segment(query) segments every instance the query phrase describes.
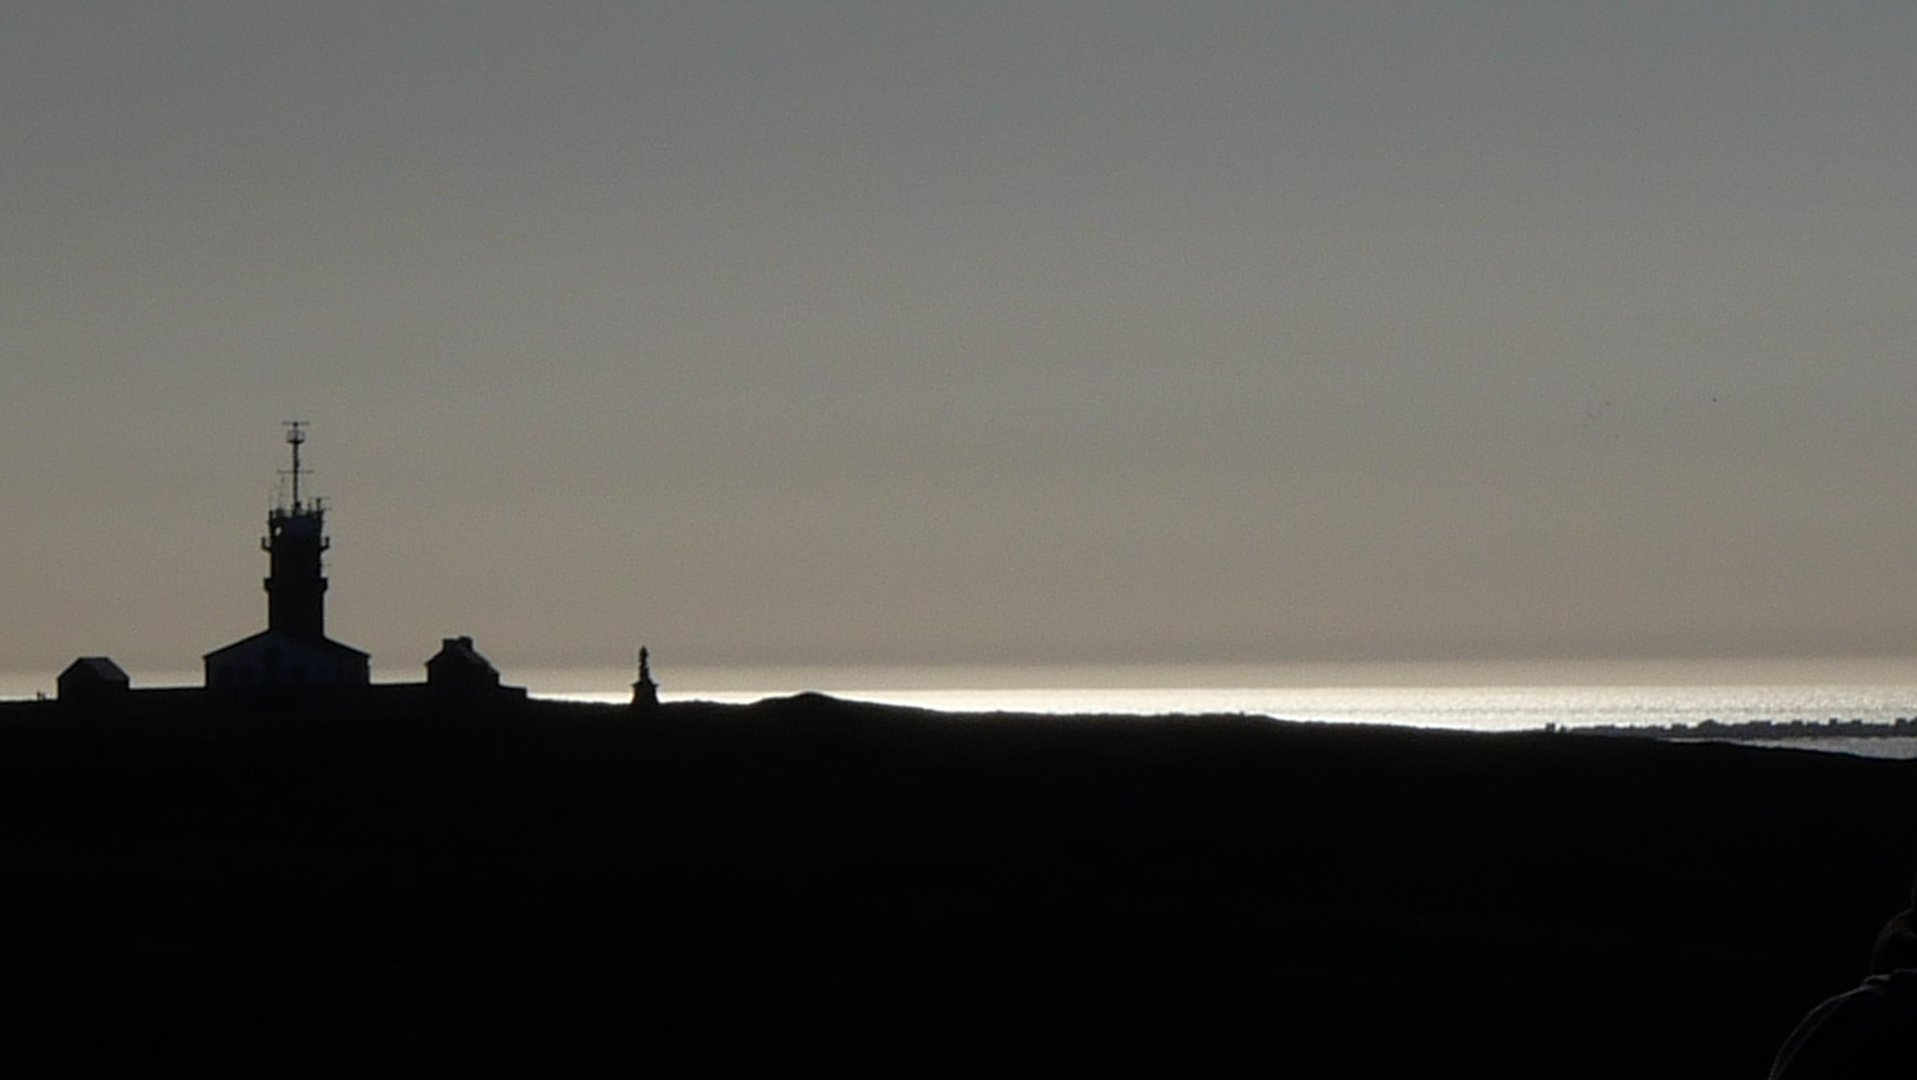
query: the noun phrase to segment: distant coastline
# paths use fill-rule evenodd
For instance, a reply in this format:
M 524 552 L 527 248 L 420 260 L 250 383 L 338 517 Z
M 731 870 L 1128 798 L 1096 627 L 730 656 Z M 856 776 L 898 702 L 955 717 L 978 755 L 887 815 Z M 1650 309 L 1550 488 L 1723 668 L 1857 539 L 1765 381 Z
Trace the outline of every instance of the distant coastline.
M 1580 685 L 1466 684 L 1462 675 L 1538 675 L 1533 668 L 1344 666 L 966 667 L 665 668 L 663 700 L 741 704 L 813 690 L 844 699 L 956 713 L 1154 715 L 1243 714 L 1295 720 L 1495 732 L 1559 730 L 1684 740 L 1706 739 L 1838 749 L 1846 742 L 1868 740 L 1862 752 L 1913 757 L 1899 743 L 1917 744 L 1917 683 L 1884 679 L 1909 669 L 1887 662 L 1873 666 L 1770 668 L 1780 676 L 1854 672 L 1881 681 L 1667 685 L 1595 682 Z M 507 674 L 538 699 L 621 705 L 630 699 L 629 669 L 588 667 L 520 669 L 507 665 Z M 1723 675 L 1734 668 L 1585 666 L 1566 668 L 1571 675 Z M 0 675 L 0 701 L 32 700 L 36 690 L 51 692 L 49 674 Z M 136 687 L 191 686 L 193 673 L 136 670 L 131 673 Z M 1364 685 L 1356 681 L 1367 674 L 1378 681 L 1425 675 L 1432 684 Z M 1343 677 L 1348 685 L 1303 685 L 1308 677 Z M 375 684 L 391 681 L 397 672 L 375 671 Z

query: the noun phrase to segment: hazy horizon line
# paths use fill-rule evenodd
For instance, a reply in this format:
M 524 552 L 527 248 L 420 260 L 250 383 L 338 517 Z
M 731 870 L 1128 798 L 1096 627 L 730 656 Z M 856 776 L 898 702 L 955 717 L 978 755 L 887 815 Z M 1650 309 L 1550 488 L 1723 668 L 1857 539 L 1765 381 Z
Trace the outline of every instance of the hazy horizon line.
M 1127 663 L 902 663 L 674 664 L 655 655 L 654 671 L 667 691 L 729 693 L 928 689 L 1027 689 L 1265 687 L 1684 685 L 1917 685 L 1917 656 L 1500 659 Z M 526 686 L 534 694 L 618 693 L 635 675 L 630 663 L 519 664 L 495 662 L 507 683 Z M 203 674 L 196 668 L 123 664 L 136 688 L 200 686 Z M 0 672 L 0 700 L 52 693 L 58 670 Z M 424 678 L 417 665 L 373 665 L 375 683 L 413 682 Z

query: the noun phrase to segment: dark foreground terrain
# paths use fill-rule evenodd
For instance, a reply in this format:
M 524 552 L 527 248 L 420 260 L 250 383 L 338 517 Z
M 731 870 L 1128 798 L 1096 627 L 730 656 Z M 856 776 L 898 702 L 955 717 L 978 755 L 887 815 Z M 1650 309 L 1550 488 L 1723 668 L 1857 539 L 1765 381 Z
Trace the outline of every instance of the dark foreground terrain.
M 78 1058 L 219 1060 L 263 1074 L 459 1064 L 668 1074 L 868 1061 L 913 1075 L 1159 1073 L 1291 1076 L 1761 1077 L 1777 1044 L 1810 1004 L 1860 978 L 1876 928 L 1904 903 L 1917 860 L 1916 765 L 1796 752 L 1557 735 L 1476 736 L 1213 720 L 955 718 L 805 696 L 748 707 L 672 705 L 642 720 L 614 708 L 535 703 L 492 711 L 278 711 L 154 720 L 72 718 L 51 705 L 0 708 L 0 954 L 8 1045 L 49 1044 Z

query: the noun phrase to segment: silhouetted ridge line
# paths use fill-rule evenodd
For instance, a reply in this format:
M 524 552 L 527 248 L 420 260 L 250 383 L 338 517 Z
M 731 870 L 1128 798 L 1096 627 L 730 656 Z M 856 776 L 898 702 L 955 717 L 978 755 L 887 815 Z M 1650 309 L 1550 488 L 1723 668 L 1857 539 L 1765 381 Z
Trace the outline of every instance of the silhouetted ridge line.
M 1269 1075 L 1756 1076 L 1806 1008 L 1846 986 L 1912 871 L 1911 764 L 1640 740 L 1344 728 L 1244 718 L 1005 717 L 910 710 L 803 694 L 742 706 L 671 702 L 638 724 L 625 706 L 536 701 L 373 698 L 287 705 L 263 725 L 243 705 L 202 696 L 173 723 L 71 719 L 25 702 L 0 727 L 0 795 L 18 809 L 0 842 L 13 985 L 39 988 L 18 1018 L 22 1039 L 105 1030 L 144 1055 L 301 1047 L 302 1060 L 389 1058 L 447 1066 L 569 1060 L 652 1070 L 901 1063 L 919 1072 L 1198 1071 Z

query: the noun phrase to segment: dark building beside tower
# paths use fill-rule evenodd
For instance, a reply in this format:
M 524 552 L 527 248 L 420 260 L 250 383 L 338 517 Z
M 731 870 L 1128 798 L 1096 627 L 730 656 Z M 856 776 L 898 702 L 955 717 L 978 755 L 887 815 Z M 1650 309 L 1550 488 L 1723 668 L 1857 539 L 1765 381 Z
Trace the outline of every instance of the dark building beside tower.
M 301 495 L 301 447 L 305 439 L 303 422 L 288 422 L 287 441 L 292 449 L 291 498 L 270 510 L 262 547 L 269 555 L 269 575 L 264 581 L 269 600 L 267 629 L 204 655 L 205 685 L 216 692 L 241 695 L 299 693 L 363 687 L 370 683 L 369 654 L 325 637 L 324 600 L 327 584 L 321 560 L 330 543 L 324 531 L 325 507 L 320 499 L 304 502 Z
M 425 661 L 428 687 L 441 699 L 465 700 L 495 695 L 515 689 L 502 687 L 499 673 L 489 661 L 475 649 L 473 640 L 469 635 L 443 639 L 441 651 Z M 516 690 L 523 696 L 523 689 Z
M 122 701 L 130 691 L 130 681 L 125 671 L 108 657 L 80 657 L 57 676 L 56 684 L 58 699 L 64 703 L 91 706 L 98 706 Z

